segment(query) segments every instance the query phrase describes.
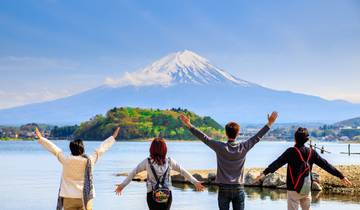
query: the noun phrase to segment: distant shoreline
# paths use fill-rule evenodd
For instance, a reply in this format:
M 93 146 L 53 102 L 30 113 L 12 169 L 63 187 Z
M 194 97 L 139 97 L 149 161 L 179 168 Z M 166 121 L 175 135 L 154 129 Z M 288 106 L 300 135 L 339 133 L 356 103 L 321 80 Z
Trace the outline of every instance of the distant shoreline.
M 31 139 L 33 138 L 29 139 L 17 138 L 0 138 L 0 141 L 34 141 L 37 139 Z
M 37 141 L 37 139 L 29 138 L 31 139 L 12 138 L 0 138 L 0 142 L 3 141 Z M 131 139 L 121 140 L 117 140 L 117 142 L 148 142 L 152 141 L 152 138 L 148 138 L 150 139 Z M 341 141 L 330 142 L 326 141 L 318 141 L 314 143 L 329 143 L 348 144 L 360 144 L 360 142 L 352 141 L 345 142 Z M 200 142 L 200 140 L 194 139 L 187 140 L 171 139 L 166 139 L 166 141 L 171 142 Z M 290 142 L 292 141 L 280 140 L 273 140 L 265 139 L 260 141 L 265 142 Z M 68 141 L 72 139 L 55 139 L 49 138 L 50 140 L 59 141 Z M 86 142 L 100 142 L 104 140 L 102 140 L 83 140 Z M 240 142 L 244 140 L 245 139 L 239 139 Z M 222 140 L 218 140 L 224 142 L 226 142 Z

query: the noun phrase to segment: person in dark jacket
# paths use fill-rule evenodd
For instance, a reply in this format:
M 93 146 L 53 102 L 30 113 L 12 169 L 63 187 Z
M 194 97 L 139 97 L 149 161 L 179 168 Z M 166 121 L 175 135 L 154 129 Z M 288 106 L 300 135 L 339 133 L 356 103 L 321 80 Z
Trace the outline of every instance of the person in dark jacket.
M 310 173 L 310 180 L 311 178 L 311 172 L 313 164 L 317 165 L 329 173 L 341 179 L 345 185 L 351 185 L 351 182 L 338 170 L 324 159 L 314 150 L 305 146 L 305 144 L 309 139 L 309 134 L 306 128 L 299 127 L 295 134 L 295 146 L 289 148 L 276 160 L 272 163 L 264 170 L 262 174 L 255 179 L 255 183 L 263 180 L 266 175 L 270 173 L 274 173 L 276 171 L 284 165 L 287 164 L 287 179 L 286 179 L 288 202 L 288 210 L 297 210 L 300 204 L 302 210 L 310 210 L 311 193 L 305 194 L 301 191 L 302 187 L 306 181 L 306 175 Z

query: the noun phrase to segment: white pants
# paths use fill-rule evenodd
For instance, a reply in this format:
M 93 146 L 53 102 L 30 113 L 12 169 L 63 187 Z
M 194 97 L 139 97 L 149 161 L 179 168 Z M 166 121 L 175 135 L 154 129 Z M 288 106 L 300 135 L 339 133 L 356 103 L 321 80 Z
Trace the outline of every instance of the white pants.
M 298 193 L 295 191 L 287 191 L 287 195 L 288 199 L 287 198 L 288 206 L 288 210 L 298 210 L 300 204 L 302 210 L 310 210 L 311 196 L 311 194 L 307 195 L 302 195 Z

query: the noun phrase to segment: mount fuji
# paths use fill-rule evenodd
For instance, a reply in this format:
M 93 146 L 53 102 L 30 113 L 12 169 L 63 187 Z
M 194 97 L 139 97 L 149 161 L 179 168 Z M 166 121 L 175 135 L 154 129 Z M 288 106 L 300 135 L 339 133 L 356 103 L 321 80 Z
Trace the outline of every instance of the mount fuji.
M 166 86 L 183 84 L 202 85 L 224 85 L 228 84 L 243 86 L 254 86 L 255 84 L 239 79 L 225 71 L 213 65 L 206 59 L 191 51 L 185 50 L 177 53 L 173 53 L 155 62 L 144 69 L 133 73 L 127 73 L 121 78 L 117 80 L 113 80 L 111 79 L 106 82 L 111 85 L 118 85 L 122 86 L 127 85 L 143 86 L 150 85 L 161 85 Z
M 64 125 L 77 123 L 87 120 L 97 114 L 103 114 L 108 110 L 114 107 L 126 106 L 146 108 L 165 109 L 181 107 L 189 109 L 201 115 L 207 115 L 222 123 L 232 120 L 244 123 L 258 123 L 266 121 L 266 113 L 278 110 L 281 122 L 315 122 L 330 123 L 354 117 L 360 115 L 360 105 L 344 101 L 330 101 L 319 97 L 285 91 L 273 90 L 239 78 L 212 64 L 206 59 L 193 52 L 186 50 L 177 53 L 173 53 L 164 57 L 141 70 L 128 73 L 117 79 L 108 78 L 104 85 L 75 95 L 47 102 L 26 105 L 13 108 L 0 110 L 0 124 L 20 124 L 32 122 Z

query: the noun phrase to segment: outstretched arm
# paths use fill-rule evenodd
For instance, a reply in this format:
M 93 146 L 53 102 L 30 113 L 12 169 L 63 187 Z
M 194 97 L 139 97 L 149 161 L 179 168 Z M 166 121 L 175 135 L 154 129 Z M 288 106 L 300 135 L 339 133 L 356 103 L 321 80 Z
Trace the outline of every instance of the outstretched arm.
M 116 140 L 116 138 L 118 135 L 120 131 L 120 127 L 117 127 L 111 136 L 102 142 L 100 146 L 96 149 L 91 157 L 93 163 L 96 163 L 99 158 L 108 150 L 112 147 Z
M 279 169 L 280 168 L 287 163 L 288 163 L 290 157 L 291 151 L 291 149 L 289 148 L 277 159 L 268 166 L 263 172 L 263 173 L 258 176 L 254 181 L 254 183 L 256 183 L 264 178 L 267 174 L 272 173 L 273 173 Z
M 263 174 L 266 175 L 270 173 L 273 173 L 283 166 L 288 163 L 290 158 L 291 158 L 291 148 L 289 148 L 277 159 L 273 162 L 264 170 Z
M 172 169 L 178 172 L 194 185 L 196 189 L 196 191 L 202 191 L 204 190 L 204 186 L 194 177 L 185 169 L 180 166 L 174 159 L 170 158 L 170 164 Z
M 38 143 L 40 144 L 47 150 L 57 157 L 60 162 L 64 159 L 64 155 L 61 149 L 54 144 L 54 143 L 47 139 L 43 137 L 41 133 L 38 128 L 35 128 L 35 135 L 38 139 Z
M 351 185 L 351 183 L 342 173 L 329 163 L 323 158 L 314 150 L 312 150 L 313 154 L 313 157 L 314 163 L 323 169 L 327 172 L 341 179 L 344 184 L 347 185 Z
M 189 130 L 192 134 L 207 145 L 215 151 L 219 143 L 218 141 L 213 140 L 204 133 L 196 128 L 191 124 L 190 119 L 183 114 L 181 114 L 180 117 L 180 119 L 182 122 Z
M 146 165 L 148 161 L 148 159 L 145 159 L 145 160 L 138 164 L 136 168 L 131 171 L 126 178 L 121 184 L 117 184 L 116 187 L 115 191 L 117 195 L 121 195 L 122 191 L 132 180 L 137 174 L 141 172 L 146 170 Z
M 264 135 L 269 131 L 272 125 L 276 120 L 278 116 L 278 113 L 274 111 L 271 115 L 268 115 L 268 123 L 255 135 L 249 139 L 245 141 L 242 143 L 245 149 L 245 150 L 249 151 L 255 144 L 259 142 Z

